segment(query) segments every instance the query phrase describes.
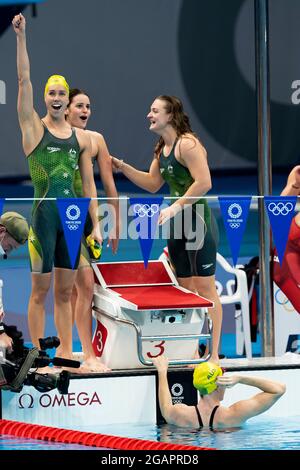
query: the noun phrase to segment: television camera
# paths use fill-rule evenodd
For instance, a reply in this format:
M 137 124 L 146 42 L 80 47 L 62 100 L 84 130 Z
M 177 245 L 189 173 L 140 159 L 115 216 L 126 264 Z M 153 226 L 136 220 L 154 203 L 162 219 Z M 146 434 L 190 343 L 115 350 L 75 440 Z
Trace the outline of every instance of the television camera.
M 58 367 L 79 368 L 80 362 L 68 359 L 57 357 L 51 358 L 45 350 L 59 347 L 60 342 L 58 337 L 49 337 L 39 339 L 40 345 L 40 349 L 36 348 L 29 348 L 24 345 L 24 341 L 22 333 L 14 326 L 4 326 L 5 333 L 13 339 L 13 348 L 11 352 L 4 350 L 0 351 L 0 389 L 4 390 L 8 390 L 19 393 L 25 384 L 35 387 L 39 392 L 44 393 L 57 388 L 60 394 L 67 394 L 69 385 L 70 375 L 68 371 L 64 370 L 57 374 L 37 372 L 37 369 L 45 367 L 51 364 Z

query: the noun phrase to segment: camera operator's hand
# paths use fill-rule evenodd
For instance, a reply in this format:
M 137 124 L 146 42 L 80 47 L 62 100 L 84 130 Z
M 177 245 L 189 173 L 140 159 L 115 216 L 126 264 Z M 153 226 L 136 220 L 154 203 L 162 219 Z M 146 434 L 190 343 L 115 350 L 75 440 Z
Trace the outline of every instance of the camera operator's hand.
M 12 352 L 13 346 L 13 342 L 12 338 L 7 335 L 6 333 L 2 333 L 0 336 L 0 348 L 5 348 L 9 353 Z

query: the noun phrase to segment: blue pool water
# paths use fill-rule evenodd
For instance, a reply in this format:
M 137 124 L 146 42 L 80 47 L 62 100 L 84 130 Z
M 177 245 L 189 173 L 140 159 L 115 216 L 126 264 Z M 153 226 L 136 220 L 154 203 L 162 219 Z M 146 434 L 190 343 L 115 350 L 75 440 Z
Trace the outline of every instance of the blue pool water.
M 169 425 L 163 425 L 159 426 L 151 425 L 135 425 L 91 426 L 79 429 L 83 431 L 92 432 L 163 442 L 214 448 L 221 450 L 300 450 L 300 416 L 290 417 L 283 420 L 282 418 L 265 418 L 261 416 L 251 420 L 241 428 L 212 431 L 208 430 L 196 431 Z M 67 444 L 53 443 L 27 439 L 13 438 L 3 435 L 0 439 L 0 450 L 72 450 L 76 449 L 95 450 L 95 448 L 91 447 Z

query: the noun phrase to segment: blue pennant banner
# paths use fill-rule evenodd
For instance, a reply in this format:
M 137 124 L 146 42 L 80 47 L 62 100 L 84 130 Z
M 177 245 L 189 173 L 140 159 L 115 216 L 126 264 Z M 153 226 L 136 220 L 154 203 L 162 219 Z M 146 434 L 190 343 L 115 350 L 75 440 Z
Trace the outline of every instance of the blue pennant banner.
M 90 200 L 89 198 L 69 198 L 67 199 L 58 199 L 56 201 L 61 220 L 63 227 L 64 233 L 72 268 L 74 268 L 80 246 L 81 239 L 89 206 Z
M 228 240 L 230 245 L 233 262 L 233 266 L 236 265 L 239 253 L 241 243 L 242 239 L 245 229 L 250 207 L 251 201 L 251 197 L 218 197 L 224 224 Z
M 294 215 L 294 211 L 297 199 L 297 196 L 265 196 L 264 201 L 265 205 L 269 218 L 274 240 L 274 243 L 276 247 L 280 264 L 281 264 L 283 260 L 287 242 L 291 223 Z
M 0 217 L 2 215 L 3 207 L 5 199 L 1 198 L 0 199 Z
M 163 200 L 163 196 L 158 198 L 130 198 L 130 215 L 132 212 L 135 218 L 136 228 L 139 235 L 139 240 L 143 258 L 145 267 L 147 268 L 148 263 L 155 235 L 157 228 L 158 219 L 160 211 L 160 206 Z

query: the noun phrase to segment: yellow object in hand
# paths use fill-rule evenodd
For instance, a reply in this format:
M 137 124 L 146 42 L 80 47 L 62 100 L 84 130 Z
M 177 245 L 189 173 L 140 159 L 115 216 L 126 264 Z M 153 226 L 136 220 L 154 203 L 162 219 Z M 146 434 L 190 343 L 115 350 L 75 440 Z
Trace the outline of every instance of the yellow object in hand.
M 87 245 L 89 250 L 90 256 L 92 259 L 99 260 L 101 256 L 102 251 L 102 247 L 99 243 L 99 242 L 90 237 L 92 236 L 90 234 L 86 239 Z

